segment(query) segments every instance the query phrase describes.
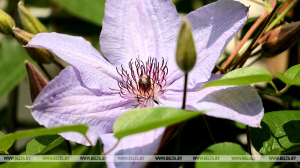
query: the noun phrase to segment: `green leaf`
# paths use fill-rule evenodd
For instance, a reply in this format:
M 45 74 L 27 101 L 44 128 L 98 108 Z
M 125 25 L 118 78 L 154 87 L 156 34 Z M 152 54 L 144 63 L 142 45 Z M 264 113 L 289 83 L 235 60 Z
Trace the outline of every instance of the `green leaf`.
M 70 164 L 72 164 L 72 162 L 24 162 L 26 163 L 19 168 L 71 168 Z M 12 168 L 14 168 L 13 166 Z
M 213 142 L 207 130 L 203 116 L 199 116 L 191 119 L 186 122 L 184 122 L 184 125 L 181 133 L 180 140 L 177 138 L 170 138 L 167 143 L 163 145 L 162 149 L 159 151 L 159 155 L 170 155 L 174 154 L 174 147 L 178 145 L 178 141 L 180 141 L 179 152 L 178 150 L 178 155 L 193 155 L 201 153 L 204 150 L 209 146 L 213 144 Z M 181 164 L 178 162 L 175 166 L 174 162 L 161 162 L 157 163 L 154 163 L 154 167 L 165 168 L 176 168 L 180 167 Z M 174 133 L 178 129 L 179 125 L 175 125 L 168 128 L 168 133 L 172 132 Z M 192 167 L 190 162 L 189 164 L 188 162 L 189 166 L 183 165 L 183 167 Z M 195 135 L 195 130 L 197 130 L 197 132 Z M 213 130 L 215 129 L 211 127 L 212 131 Z M 209 120 L 209 124 L 211 120 Z
M 104 162 L 83 162 L 81 166 L 79 167 L 82 168 L 102 168 L 106 167 L 106 163 Z M 96 146 L 90 148 L 90 150 L 88 154 L 86 155 L 101 155 L 102 153 L 102 149 L 101 151 L 102 146 L 100 145 L 100 141 L 98 141 L 96 145 Z
M 281 150 L 283 154 L 287 154 L 295 152 L 300 150 L 300 111 L 276 111 L 274 112 L 270 112 L 265 114 L 262 120 L 261 124 L 261 128 L 250 128 L 250 138 L 252 143 L 256 150 L 263 154 L 265 154 L 275 149 Z
M 235 126 L 239 128 L 240 129 L 246 129 L 246 125 L 238 122 L 234 122 Z
M 0 168 L 19 168 L 23 167 L 23 165 L 27 162 L 8 162 L 6 163 L 2 164 L 1 163 Z
M 115 122 L 113 128 L 114 132 L 114 136 L 119 139 L 129 135 L 147 131 L 164 126 L 168 126 L 177 123 L 181 122 L 199 115 L 203 113 L 204 112 L 194 111 L 188 111 L 174 108 L 170 108 L 161 107 L 157 108 L 145 108 L 132 110 L 121 115 Z
M 77 17 L 95 24 L 99 26 L 103 25 L 102 24 L 102 21 L 104 17 L 104 14 L 105 0 L 88 0 L 90 1 L 82 0 L 52 0 L 61 6 L 73 15 Z
M 10 161 L 5 163 L 4 163 L 0 165 L 0 168 L 19 168 L 23 167 L 23 166 L 26 162 L 27 161 L 22 162 L 18 162 Z M 26 151 L 24 151 L 19 154 L 20 155 L 27 155 Z
M 1 43 L 0 54 L 0 80 L 1 78 L 0 87 L 0 98 L 2 97 L 14 89 L 26 75 L 26 71 L 25 69 L 24 62 L 27 58 L 27 60 L 31 60 L 31 59 L 23 48 L 16 40 L 10 39 L 6 39 Z
M 77 163 L 75 162 L 25 162 L 25 164 L 20 167 L 23 168 L 56 168 L 72 168 L 72 167 L 76 168 L 77 167 L 73 165 Z M 73 155 L 82 155 L 87 151 L 88 147 L 86 146 L 79 146 L 72 151 Z M 53 155 L 67 155 L 67 153 L 59 153 L 57 154 L 50 154 Z M 11 162 L 14 163 L 16 162 Z M 15 167 L 10 167 L 13 168 Z M 1 166 L 0 168 L 2 168 Z
M 209 147 L 199 155 L 199 157 L 202 155 L 243 155 L 248 156 L 250 159 L 251 157 L 240 145 L 233 143 L 229 142 L 226 142 L 222 143 L 218 143 L 213 145 Z M 223 168 L 233 168 L 231 167 L 238 168 L 244 168 L 248 167 L 255 168 L 269 168 L 275 163 L 269 162 L 256 162 L 252 161 L 254 162 L 196 162 L 196 168 L 210 167 Z M 277 150 L 276 152 L 270 153 L 270 154 L 274 155 L 278 155 L 279 153 Z
M 288 85 L 296 85 L 300 86 L 300 64 L 296 65 L 288 69 L 284 74 L 284 75 L 278 72 L 273 71 L 275 72 L 274 73 L 280 80 Z
M 7 151 L 12 145 L 16 139 L 19 139 L 27 137 L 45 135 L 53 135 L 64 132 L 69 132 L 71 131 L 80 133 L 85 136 L 85 134 L 88 129 L 89 128 L 85 125 L 75 125 L 71 126 L 66 126 L 51 128 L 40 128 L 23 131 L 20 131 L 9 134 L 1 138 L 0 139 L 0 151 Z
M 228 73 L 220 79 L 211 81 L 207 83 L 199 89 L 201 89 L 213 86 L 233 85 L 247 85 L 262 82 L 272 82 L 272 77 L 268 70 L 258 68 L 250 67 L 246 67 L 248 68 L 243 68 L 237 69 Z
M 44 154 L 48 151 L 57 146 L 66 140 L 58 135 L 48 135 L 46 136 L 41 136 L 36 138 L 32 140 L 27 144 L 26 151 L 28 155 Z
M 0 131 L 0 138 L 4 137 L 6 135 L 4 133 Z

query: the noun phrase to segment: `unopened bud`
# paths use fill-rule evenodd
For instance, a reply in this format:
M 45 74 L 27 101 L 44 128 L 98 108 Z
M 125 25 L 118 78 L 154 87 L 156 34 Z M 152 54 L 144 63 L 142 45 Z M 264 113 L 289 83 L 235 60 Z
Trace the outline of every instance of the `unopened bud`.
M 22 45 L 27 45 L 28 43 L 35 35 L 26 31 L 22 30 L 17 27 L 15 27 L 11 30 L 13 30 L 13 33 L 18 42 Z
M 7 14 L 7 13 L 0 9 L 0 32 L 4 34 L 11 35 L 13 33 L 12 29 L 15 25 L 15 21 L 11 18 L 11 16 Z
M 270 34 L 262 46 L 262 49 L 264 53 L 271 56 L 280 54 L 281 53 L 290 47 L 297 42 L 300 38 L 300 22 L 295 22 L 289 24 L 283 25 L 272 30 L 270 30 Z
M 54 61 L 54 57 L 53 53 L 52 53 L 46 49 L 42 48 L 33 48 L 25 47 L 25 49 L 30 57 L 34 60 L 39 63 L 51 63 Z M 34 37 L 34 34 L 27 32 L 16 27 L 14 27 L 13 30 L 14 36 L 21 45 L 27 45 L 30 40 Z
M 18 10 L 20 17 L 21 22 L 24 29 L 29 32 L 35 34 L 44 32 L 48 32 L 44 25 L 36 18 L 30 14 L 28 10 L 25 7 L 23 2 L 21 0 L 18 4 Z
M 191 26 L 187 19 L 183 19 L 183 22 L 180 29 L 177 42 L 176 57 L 176 61 L 178 66 L 183 72 L 188 73 L 194 66 L 197 58 L 195 49 L 194 42 L 192 35 L 192 31 Z
M 47 84 L 48 83 L 44 77 L 41 74 L 31 63 L 26 60 L 25 63 L 25 65 L 28 77 L 29 82 L 29 86 L 31 97 L 32 102 L 34 102 L 35 99 L 38 95 L 43 89 Z

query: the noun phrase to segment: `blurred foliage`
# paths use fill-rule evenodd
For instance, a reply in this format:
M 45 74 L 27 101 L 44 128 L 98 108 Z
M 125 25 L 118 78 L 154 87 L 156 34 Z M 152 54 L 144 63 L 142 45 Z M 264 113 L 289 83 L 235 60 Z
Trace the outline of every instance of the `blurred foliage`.
M 86 0 L 75 0 L 77 1 L 71 0 L 51 0 L 61 6 L 65 9 L 65 10 L 69 12 L 73 15 L 77 17 L 85 20 L 100 26 L 102 25 L 102 21 L 104 17 L 104 12 L 105 0 L 89 0 L 88 4 Z
M 18 42 L 12 39 L 6 39 L 1 42 L 0 53 L 0 80 L 1 78 L 0 87 L 0 97 L 1 97 L 13 90 L 26 75 L 26 69 L 25 71 L 24 61 L 27 60 L 31 60 L 31 59 L 27 54 L 23 47 L 18 44 Z

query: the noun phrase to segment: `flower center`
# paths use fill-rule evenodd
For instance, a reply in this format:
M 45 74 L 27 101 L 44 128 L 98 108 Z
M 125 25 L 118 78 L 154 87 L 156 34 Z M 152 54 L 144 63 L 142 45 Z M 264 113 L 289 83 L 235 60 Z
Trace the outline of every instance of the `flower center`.
M 167 63 L 162 59 L 161 65 L 156 58 L 149 58 L 146 64 L 138 59 L 137 59 L 133 63 L 132 59 L 129 63 L 129 74 L 121 65 L 121 71 L 117 70 L 123 81 L 118 82 L 119 89 L 121 90 L 117 90 L 122 98 L 127 99 L 136 99 L 137 101 L 136 107 L 140 105 L 143 107 L 153 107 L 154 103 L 158 104 L 158 97 L 164 93 L 166 87 L 170 86 L 175 80 L 168 84 L 166 79 L 168 72 Z
M 139 83 L 139 88 L 144 92 L 146 92 L 150 90 L 151 89 L 151 85 L 150 76 L 144 74 L 144 75 L 141 76 L 139 80 L 139 81 L 138 85 Z

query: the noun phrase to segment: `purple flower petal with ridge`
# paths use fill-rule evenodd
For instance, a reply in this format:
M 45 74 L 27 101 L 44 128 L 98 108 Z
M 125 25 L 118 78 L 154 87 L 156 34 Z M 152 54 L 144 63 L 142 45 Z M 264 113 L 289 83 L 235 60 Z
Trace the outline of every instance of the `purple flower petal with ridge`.
M 122 138 L 116 148 L 107 154 L 110 155 L 153 155 L 157 151 L 161 141 L 163 134 L 165 130 L 165 126 L 160 128 L 149 131 Z M 111 168 L 112 167 L 133 168 L 138 168 L 143 167 L 148 163 L 146 162 L 107 162 L 107 166 Z M 113 148 L 117 142 L 117 140 L 113 135 L 113 133 L 109 134 L 105 134 L 101 136 L 101 141 L 105 144 L 104 148 L 104 152 L 107 152 Z

